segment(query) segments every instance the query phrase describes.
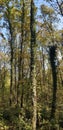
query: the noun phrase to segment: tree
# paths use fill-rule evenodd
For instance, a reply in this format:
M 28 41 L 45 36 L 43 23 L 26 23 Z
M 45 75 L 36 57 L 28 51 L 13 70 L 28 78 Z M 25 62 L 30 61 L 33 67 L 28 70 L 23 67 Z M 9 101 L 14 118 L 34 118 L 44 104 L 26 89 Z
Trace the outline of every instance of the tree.
M 50 54 L 50 60 L 52 71 L 53 85 L 53 92 L 52 103 L 51 114 L 50 119 L 54 119 L 55 121 L 55 117 L 56 105 L 56 100 L 57 86 L 57 74 L 56 61 L 56 46 L 52 46 L 51 48 L 50 46 L 50 51 L 49 56 Z
M 24 18 L 25 14 L 24 9 L 25 7 L 24 0 L 22 1 L 23 3 L 21 4 L 23 4 L 22 8 L 21 21 L 21 35 L 20 46 L 20 50 L 18 58 L 18 70 L 19 68 L 18 77 L 18 82 L 17 95 L 17 104 L 22 107 L 23 107 L 23 88 L 24 90 L 23 85 L 23 81 L 22 83 L 23 77 L 23 51 L 24 37 Z
M 47 0 L 49 2 L 54 2 L 55 3 L 56 1 L 57 4 L 61 15 L 63 16 L 63 1 L 61 0 L 62 1 L 56 0 L 57 1 Z
M 10 49 L 11 53 L 10 64 L 11 64 L 10 75 L 11 79 L 10 77 L 10 106 L 12 106 L 13 102 L 13 32 L 11 18 L 11 10 L 8 4 L 10 3 L 6 3 L 7 9 L 6 16 L 8 17 L 6 17 L 9 25 L 10 39 Z
M 33 95 L 32 93 L 33 97 L 32 96 L 33 100 L 33 125 L 32 123 L 33 127 L 32 125 L 33 129 L 34 130 L 36 130 L 36 119 L 37 107 L 37 103 L 36 90 L 36 69 L 35 60 L 35 56 L 36 50 L 35 52 L 36 48 L 35 50 L 36 46 L 36 33 L 35 20 L 35 15 L 34 17 L 35 13 L 35 6 L 33 0 L 31 0 L 31 4 L 30 17 L 30 24 L 31 38 L 31 46 L 30 44 L 31 53 L 30 66 L 30 78 L 33 91 L 32 89 L 32 91 Z

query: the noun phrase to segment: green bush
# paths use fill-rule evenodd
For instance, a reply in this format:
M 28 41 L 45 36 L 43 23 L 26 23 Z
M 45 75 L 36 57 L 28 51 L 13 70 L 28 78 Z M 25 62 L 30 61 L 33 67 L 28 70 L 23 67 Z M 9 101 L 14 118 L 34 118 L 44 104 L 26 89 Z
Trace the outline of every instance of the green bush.
M 46 108 L 42 108 L 41 113 L 41 119 L 44 120 L 42 119 L 48 120 L 50 115 L 49 116 L 49 111 L 46 110 Z
M 20 126 L 20 129 L 25 130 L 33 130 L 31 128 L 31 124 L 27 118 L 26 120 L 24 113 L 22 116 L 22 110 L 21 112 L 20 108 L 8 108 L 10 109 L 5 109 L 3 112 L 3 118 L 6 124 L 10 126 L 12 125 L 15 129 L 15 130 L 19 130 L 19 128 Z M 20 115 L 20 116 L 19 117 L 19 115 Z
M 5 109 L 3 112 L 3 119 L 9 122 L 10 123 L 11 121 L 11 123 L 16 121 L 17 120 L 19 116 L 20 110 L 19 108 L 8 108 L 10 109 Z
M 20 123 L 19 121 L 20 125 L 20 128 L 24 130 L 32 130 L 31 125 L 32 124 L 28 122 L 22 118 L 20 118 Z

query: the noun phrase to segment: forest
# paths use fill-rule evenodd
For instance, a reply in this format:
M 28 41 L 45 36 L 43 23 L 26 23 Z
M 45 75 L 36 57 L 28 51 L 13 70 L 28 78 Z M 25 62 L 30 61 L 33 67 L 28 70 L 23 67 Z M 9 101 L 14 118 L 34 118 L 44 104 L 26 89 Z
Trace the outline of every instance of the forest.
M 0 0 L 0 130 L 63 130 L 63 0 Z

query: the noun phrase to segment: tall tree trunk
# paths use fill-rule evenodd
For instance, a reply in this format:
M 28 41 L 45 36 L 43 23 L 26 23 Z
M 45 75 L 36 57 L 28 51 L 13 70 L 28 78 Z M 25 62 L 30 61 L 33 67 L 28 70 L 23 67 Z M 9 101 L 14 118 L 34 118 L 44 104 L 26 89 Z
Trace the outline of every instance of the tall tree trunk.
M 11 76 L 10 79 L 11 77 L 10 82 L 10 106 L 12 106 L 13 98 L 13 51 L 12 42 L 10 43 L 11 51 L 11 60 L 10 61 L 11 65 L 10 76 Z
M 9 100 L 10 106 L 12 106 L 13 100 L 13 32 L 11 20 L 10 16 L 10 14 L 11 16 L 10 11 L 8 3 L 9 5 L 8 1 L 6 4 L 7 8 L 7 20 L 9 27 L 10 37 L 9 37 L 10 51 L 10 96 Z
M 56 62 L 56 46 L 51 46 L 50 49 L 50 60 L 52 71 L 53 85 L 53 92 L 52 103 L 51 114 L 50 119 L 55 119 L 56 105 L 56 99 L 57 85 L 57 75 Z
M 17 94 L 17 102 L 18 106 L 23 107 L 23 93 L 24 95 L 23 90 L 24 90 L 23 87 L 23 82 L 22 81 L 24 77 L 23 76 L 23 51 L 24 37 L 24 16 L 25 14 L 24 9 L 25 3 L 24 5 L 24 0 L 23 1 L 22 13 L 21 18 L 21 38 L 20 49 L 19 56 L 18 60 L 19 58 L 18 62 L 19 66 L 18 64 L 18 71 L 19 69 L 18 74 L 18 81 Z
M 17 58 L 16 49 L 13 51 L 15 51 L 14 54 L 15 59 L 14 60 L 14 102 L 16 106 L 17 102 Z M 16 45 L 16 47 L 17 47 L 17 46 Z
M 37 103 L 36 90 L 36 68 L 35 59 L 35 55 L 36 51 L 35 53 L 36 41 L 36 37 L 35 24 L 35 17 L 34 19 L 35 11 L 34 10 L 35 6 L 33 0 L 31 0 L 31 8 L 30 12 L 31 16 L 30 17 L 30 24 L 31 38 L 31 45 L 30 49 L 31 47 L 31 52 L 30 65 L 30 75 L 31 85 L 33 89 L 33 95 L 32 93 L 33 98 L 32 96 L 33 104 L 33 113 L 32 126 L 33 130 L 36 130 L 36 123 L 37 109 Z
M 33 123 L 32 121 L 33 125 L 33 130 L 36 130 L 37 118 L 37 100 L 36 87 L 36 66 L 34 64 L 34 68 L 32 73 L 33 73 L 32 79 L 33 83 L 32 82 L 33 92 Z
M 10 53 L 11 53 L 10 64 L 11 65 L 11 69 L 10 69 L 10 106 L 12 106 L 13 103 L 13 34 L 12 34 L 12 25 L 11 24 L 10 18 L 8 19 L 8 23 L 9 23 L 9 31 L 10 31 L 10 35 L 11 35 L 11 40 L 10 40 Z M 10 14 L 7 14 L 10 15 Z M 9 13 L 9 12 L 8 12 Z
M 4 95 L 5 91 L 5 56 L 4 58 L 4 64 L 3 68 L 2 72 L 3 70 L 2 77 L 2 96 L 3 106 L 4 108 L 5 97 L 5 93 Z M 5 53 L 5 44 L 4 46 L 4 55 Z
M 42 67 L 43 71 L 42 70 L 43 77 L 43 85 L 45 85 L 45 59 L 44 52 L 44 48 L 42 46 L 42 65 L 43 69 Z

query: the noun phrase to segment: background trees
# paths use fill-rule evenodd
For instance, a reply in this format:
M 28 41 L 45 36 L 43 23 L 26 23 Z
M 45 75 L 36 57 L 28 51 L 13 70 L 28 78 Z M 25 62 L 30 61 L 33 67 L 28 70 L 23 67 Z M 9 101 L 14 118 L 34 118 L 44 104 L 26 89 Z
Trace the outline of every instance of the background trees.
M 42 4 L 40 8 L 41 12 L 38 15 L 38 11 L 39 5 L 36 4 L 36 1 L 30 0 L 32 1 L 26 0 L 28 1 L 22 0 L 18 1 L 6 0 L 2 0 L 4 1 L 0 1 L 0 53 L 0 122 L 1 124 L 0 129 L 5 127 L 9 129 L 19 129 L 30 130 L 49 129 L 52 125 L 52 129 L 56 129 L 55 124 L 60 124 L 60 118 L 62 121 L 62 105 L 63 93 L 62 95 L 63 87 L 62 89 L 63 83 L 63 63 L 62 59 L 63 55 L 63 34 L 62 25 L 59 30 L 56 25 L 58 25 L 58 11 L 60 11 L 61 13 L 61 19 L 62 17 L 62 4 L 57 1 L 50 1 L 43 3 Z M 56 5 L 61 8 L 56 8 L 55 9 Z M 59 6 L 57 5 L 60 4 Z

